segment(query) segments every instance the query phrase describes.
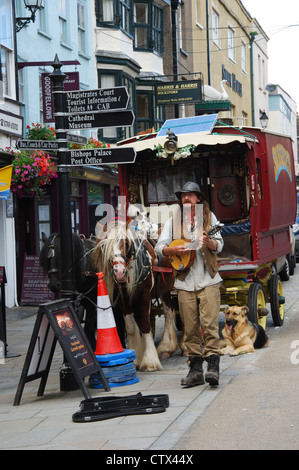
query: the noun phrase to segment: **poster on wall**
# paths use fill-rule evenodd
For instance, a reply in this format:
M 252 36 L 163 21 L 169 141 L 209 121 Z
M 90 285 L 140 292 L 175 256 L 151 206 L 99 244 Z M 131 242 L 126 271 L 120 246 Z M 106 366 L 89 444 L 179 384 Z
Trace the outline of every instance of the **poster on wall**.
M 32 255 L 26 255 L 25 253 L 24 261 L 23 278 L 22 282 L 21 301 L 21 305 L 38 305 L 55 299 L 54 294 L 48 289 L 48 285 L 49 281 L 47 276 L 45 276 L 39 264 L 39 257 Z

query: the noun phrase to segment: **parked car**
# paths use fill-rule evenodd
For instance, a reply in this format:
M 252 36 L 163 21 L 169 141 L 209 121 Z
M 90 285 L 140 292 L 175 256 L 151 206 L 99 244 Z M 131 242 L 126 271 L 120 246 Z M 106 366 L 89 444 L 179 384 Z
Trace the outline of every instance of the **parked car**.
M 295 247 L 296 259 L 299 260 L 299 192 L 297 195 L 297 208 L 296 221 L 294 225 L 293 226 L 293 231 L 295 239 Z

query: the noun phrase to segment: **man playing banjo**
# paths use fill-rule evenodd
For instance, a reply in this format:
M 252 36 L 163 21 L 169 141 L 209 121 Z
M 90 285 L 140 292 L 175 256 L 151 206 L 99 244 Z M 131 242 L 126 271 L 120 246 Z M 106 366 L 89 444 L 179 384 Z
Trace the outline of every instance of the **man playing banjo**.
M 184 325 L 185 335 L 185 345 L 187 349 L 190 369 L 188 375 L 181 382 L 181 386 L 188 387 L 204 384 L 205 381 L 211 385 L 219 385 L 219 365 L 220 353 L 218 324 L 220 307 L 220 290 L 221 278 L 219 274 L 216 254 L 223 250 L 223 240 L 220 234 L 220 229 L 213 235 L 209 234 L 209 228 L 217 225 L 217 218 L 210 210 L 208 203 L 198 184 L 193 182 L 187 182 L 176 195 L 180 202 L 180 208 L 179 215 L 175 215 L 166 222 L 155 249 L 158 255 L 168 256 L 172 260 L 176 258 L 181 260 L 188 254 L 196 241 L 200 248 L 193 252 L 194 256 L 185 267 L 182 262 L 177 271 L 174 287 L 177 291 L 180 314 Z M 183 241 L 174 243 L 174 238 L 188 239 L 192 241 L 190 247 Z M 203 371 L 203 360 L 207 361 L 207 369 L 205 377 Z M 176 236 L 178 232 L 182 233 L 180 237 Z M 202 210 L 198 211 L 200 204 Z

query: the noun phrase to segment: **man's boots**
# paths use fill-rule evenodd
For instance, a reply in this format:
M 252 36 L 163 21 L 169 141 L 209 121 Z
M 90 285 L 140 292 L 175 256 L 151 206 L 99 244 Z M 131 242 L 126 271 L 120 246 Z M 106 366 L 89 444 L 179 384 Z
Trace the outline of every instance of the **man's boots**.
M 205 375 L 205 381 L 211 385 L 218 385 L 219 383 L 219 368 L 220 356 L 215 354 L 214 354 L 207 357 L 206 360 L 208 364 L 207 369 L 207 371 Z
M 204 360 L 200 357 L 195 356 L 189 358 L 190 363 L 190 367 L 189 372 L 187 376 L 181 380 L 181 385 L 185 387 L 191 387 L 204 384 L 204 377 L 202 365 Z

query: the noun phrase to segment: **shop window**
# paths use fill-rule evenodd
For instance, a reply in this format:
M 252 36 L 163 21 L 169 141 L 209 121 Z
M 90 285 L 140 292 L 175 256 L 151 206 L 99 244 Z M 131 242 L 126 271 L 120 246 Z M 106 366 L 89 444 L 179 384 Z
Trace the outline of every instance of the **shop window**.
M 85 38 L 86 34 L 85 29 L 85 6 L 82 4 L 78 2 L 77 5 L 77 13 L 78 33 L 78 49 L 79 51 L 84 53 L 86 48 L 85 47 Z
M 38 200 L 37 202 L 38 230 L 39 251 L 40 251 L 43 245 L 42 236 L 43 232 L 45 234 L 47 238 L 50 236 L 52 230 L 51 229 L 51 206 L 50 197 L 46 196 L 42 200 Z
M 133 0 L 96 0 L 96 12 L 97 26 L 102 26 L 106 27 L 119 28 L 123 30 L 127 35 L 132 35 L 132 26 L 133 22 L 132 17 L 132 8 Z
M 63 43 L 67 43 L 67 0 L 59 0 L 59 19 L 60 35 L 60 39 Z
M 138 92 L 138 90 L 136 94 L 137 108 L 137 132 L 140 132 L 148 130 L 152 128 L 157 129 L 161 127 L 165 120 L 165 114 L 162 106 L 154 106 L 153 98 L 153 94 L 150 92 Z
M 136 105 L 135 102 L 136 98 L 135 97 L 136 89 L 135 80 L 131 76 L 127 75 L 120 71 L 116 71 L 111 74 L 111 70 L 102 70 L 98 69 L 98 84 L 99 88 L 113 88 L 119 86 L 126 86 L 129 96 L 129 100 L 128 104 L 127 109 L 135 109 Z M 99 130 L 98 135 L 99 140 L 112 143 L 135 135 L 136 131 L 136 125 L 128 127 L 117 127 L 119 128 L 113 126 L 105 129 Z
M 96 210 L 98 206 L 105 203 L 105 194 L 104 185 L 100 184 L 92 183 L 88 182 L 88 200 L 89 222 L 89 234 L 95 234 L 95 230 L 96 224 L 99 218 L 96 215 Z
M 70 204 L 71 208 L 71 218 L 72 232 L 73 232 L 79 235 L 81 231 L 80 228 L 80 202 L 75 200 L 72 200 Z
M 135 32 L 134 45 L 136 49 L 139 49 L 151 51 L 155 51 L 162 54 L 163 50 L 163 11 L 157 4 L 147 1 L 134 2 L 134 28 Z

